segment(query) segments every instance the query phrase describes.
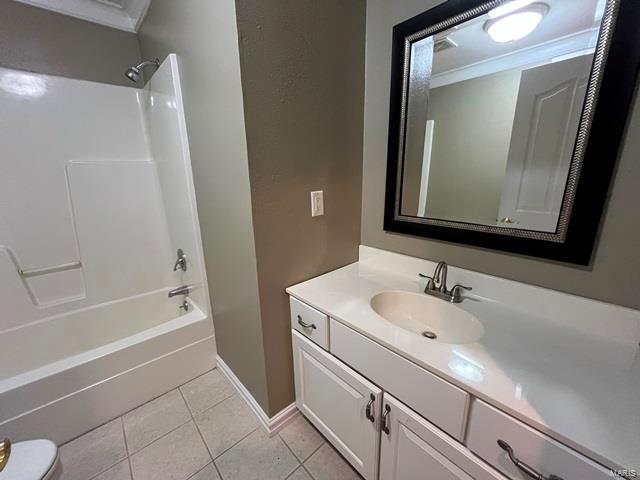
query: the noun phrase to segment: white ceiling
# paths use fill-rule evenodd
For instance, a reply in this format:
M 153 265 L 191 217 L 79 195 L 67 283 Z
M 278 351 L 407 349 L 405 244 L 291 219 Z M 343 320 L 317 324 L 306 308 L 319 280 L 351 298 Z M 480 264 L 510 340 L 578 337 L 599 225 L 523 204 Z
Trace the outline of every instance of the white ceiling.
M 136 32 L 140 25 L 146 13 L 151 0 L 16 0 L 23 3 L 42 8 L 114 28 L 131 32 Z

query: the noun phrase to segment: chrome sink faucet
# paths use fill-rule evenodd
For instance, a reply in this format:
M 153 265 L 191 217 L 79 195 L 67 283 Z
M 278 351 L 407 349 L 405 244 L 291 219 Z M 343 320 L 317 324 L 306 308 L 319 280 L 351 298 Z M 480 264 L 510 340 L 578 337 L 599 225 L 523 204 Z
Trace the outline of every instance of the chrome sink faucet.
M 424 292 L 426 294 L 434 296 L 452 303 L 459 303 L 463 301 L 462 290 L 472 291 L 472 287 L 469 287 L 459 284 L 454 285 L 450 291 L 447 286 L 447 280 L 448 266 L 446 262 L 440 261 L 437 265 L 432 277 L 421 273 L 419 273 L 419 277 L 428 279 Z

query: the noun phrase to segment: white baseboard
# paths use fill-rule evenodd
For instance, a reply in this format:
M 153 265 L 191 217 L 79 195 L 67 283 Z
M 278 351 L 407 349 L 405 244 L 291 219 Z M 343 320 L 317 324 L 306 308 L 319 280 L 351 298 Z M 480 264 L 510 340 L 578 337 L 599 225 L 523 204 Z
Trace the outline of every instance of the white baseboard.
M 286 407 L 272 417 L 269 417 L 259 404 L 220 356 L 216 356 L 217 366 L 234 387 L 240 396 L 259 420 L 264 430 L 271 436 L 275 434 L 285 426 L 299 414 L 295 402 Z

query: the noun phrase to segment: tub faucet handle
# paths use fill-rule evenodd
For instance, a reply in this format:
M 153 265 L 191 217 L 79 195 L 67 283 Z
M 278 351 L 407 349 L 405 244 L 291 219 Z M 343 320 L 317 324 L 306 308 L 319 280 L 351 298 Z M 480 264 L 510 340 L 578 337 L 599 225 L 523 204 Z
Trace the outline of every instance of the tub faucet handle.
M 187 271 L 187 267 L 186 256 L 183 251 L 182 249 L 178 249 L 177 252 L 177 259 L 174 265 L 173 271 L 177 271 L 179 269 L 185 272 Z

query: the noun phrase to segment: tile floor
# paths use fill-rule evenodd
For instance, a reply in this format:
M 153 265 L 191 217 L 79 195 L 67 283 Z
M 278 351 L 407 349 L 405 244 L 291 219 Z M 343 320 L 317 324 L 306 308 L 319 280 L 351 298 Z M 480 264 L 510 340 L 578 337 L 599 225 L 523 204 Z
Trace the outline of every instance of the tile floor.
M 62 480 L 272 480 L 280 479 L 301 480 L 355 480 L 361 478 L 301 414 L 276 435 L 269 438 L 260 426 L 256 418 L 223 375 L 217 369 L 209 372 L 66 444 L 61 447 Z

